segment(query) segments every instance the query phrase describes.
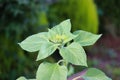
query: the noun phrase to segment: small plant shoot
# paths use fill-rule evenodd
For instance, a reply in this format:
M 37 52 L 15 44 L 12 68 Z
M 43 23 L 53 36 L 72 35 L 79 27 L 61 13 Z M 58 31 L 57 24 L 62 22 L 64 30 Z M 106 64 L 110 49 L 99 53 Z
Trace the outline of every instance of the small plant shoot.
M 80 30 L 76 31 L 72 33 L 71 32 L 71 24 L 70 19 L 68 19 L 48 30 L 48 32 L 43 32 L 32 35 L 28 37 L 20 43 L 19 44 L 22 49 L 29 52 L 34 52 L 38 51 L 38 55 L 36 59 L 36 61 L 38 61 L 46 58 L 51 55 L 57 50 L 59 50 L 59 54 L 62 56 L 62 60 L 60 60 L 57 62 L 56 63 L 44 62 L 40 64 L 36 73 L 36 78 L 34 79 L 27 79 L 24 77 L 23 76 L 17 79 L 18 80 L 67 80 L 67 76 L 69 71 L 68 68 L 68 64 L 70 63 L 74 65 L 81 66 L 83 66 L 88 67 L 87 63 L 87 59 L 86 54 L 83 48 L 83 46 L 87 46 L 92 45 L 101 37 L 101 33 L 100 35 L 92 34 L 92 33 Z M 79 78 L 82 78 L 84 80 L 113 80 L 108 77 L 101 71 L 99 69 L 93 68 L 87 68 L 85 73 L 84 74 L 84 75 L 79 76 L 71 80 L 79 80 Z M 60 64 L 61 63 L 63 64 Z

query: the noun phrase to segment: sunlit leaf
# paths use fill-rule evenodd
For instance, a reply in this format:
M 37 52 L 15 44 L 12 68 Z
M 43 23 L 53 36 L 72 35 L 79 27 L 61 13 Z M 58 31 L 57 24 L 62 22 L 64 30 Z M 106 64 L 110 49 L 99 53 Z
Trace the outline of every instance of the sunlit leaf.
M 72 33 L 68 33 L 67 32 L 66 37 L 63 42 L 64 43 L 68 42 L 77 37 L 75 36 L 77 35 L 73 35 Z
M 49 28 L 49 32 L 48 36 L 51 41 L 55 43 L 58 43 L 56 42 L 61 43 L 65 43 L 70 41 L 76 37 L 76 35 L 74 35 L 70 32 L 64 32 L 62 28 L 62 30 L 61 30 L 63 33 L 58 34 L 60 33 L 58 32 L 59 30 L 57 31 L 50 29 Z M 58 29 L 59 29 L 59 28 L 58 27 Z M 58 37 L 59 37 L 59 38 L 58 39 Z
M 57 64 L 47 63 L 43 62 L 45 63 L 40 64 L 40 65 L 37 71 L 36 78 L 38 80 L 67 80 L 67 70 L 66 66 L 61 66 Z
M 40 50 L 41 45 L 44 43 L 48 42 L 47 37 L 47 33 L 45 32 L 36 34 L 33 35 L 28 37 L 23 41 L 20 43 L 19 44 L 21 47 L 23 49 L 30 52 L 34 52 Z
M 41 47 L 37 57 L 37 61 L 45 58 L 51 55 L 57 48 L 59 44 L 55 44 L 50 42 L 47 42 L 41 45 L 43 46 Z
M 71 31 L 71 24 L 70 19 L 66 19 L 68 20 L 65 20 L 59 24 L 52 28 L 51 29 L 60 35 Z
M 76 65 L 87 66 L 87 62 L 86 55 L 84 50 L 78 43 L 74 42 L 69 45 L 69 46 L 61 48 L 60 51 L 60 53 L 63 58 L 64 59 L 71 63 Z
M 76 31 L 72 34 L 79 35 L 73 40 L 76 42 L 80 43 L 81 46 L 87 46 L 92 45 L 101 37 L 101 33 L 100 35 L 92 34 L 92 33 L 80 30 Z

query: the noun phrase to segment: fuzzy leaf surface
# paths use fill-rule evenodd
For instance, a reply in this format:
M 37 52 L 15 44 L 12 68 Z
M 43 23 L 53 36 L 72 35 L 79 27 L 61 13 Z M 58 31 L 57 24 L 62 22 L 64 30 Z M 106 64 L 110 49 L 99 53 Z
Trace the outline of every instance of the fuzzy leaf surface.
M 45 63 L 41 63 L 37 71 L 36 79 L 39 80 L 67 80 L 67 70 L 66 66 L 61 66 L 55 63 L 56 64 L 49 63 L 43 62 Z
M 80 30 L 76 31 L 72 34 L 78 35 L 74 40 L 74 41 L 79 43 L 81 46 L 87 46 L 92 45 L 101 37 L 101 33 L 100 35 L 98 35 L 88 32 Z
M 86 54 L 84 50 L 79 44 L 79 43 L 74 42 L 69 45 L 69 46 L 61 48 L 60 51 L 60 53 L 63 58 L 64 59 L 69 62 L 76 65 L 87 66 L 87 63 Z

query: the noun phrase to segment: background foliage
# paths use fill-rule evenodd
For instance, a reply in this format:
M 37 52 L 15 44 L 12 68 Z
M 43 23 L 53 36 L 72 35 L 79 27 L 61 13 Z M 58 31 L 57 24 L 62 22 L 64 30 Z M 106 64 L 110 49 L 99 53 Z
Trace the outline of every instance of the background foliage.
M 51 5 L 48 14 L 49 12 L 48 17 L 48 18 L 51 22 L 53 25 L 56 21 L 56 23 L 61 21 L 62 20 L 69 18 L 70 18 L 72 23 L 73 23 L 73 27 L 72 30 L 74 31 L 78 29 L 80 29 L 93 32 L 93 33 L 97 33 L 98 31 L 98 17 L 96 9 L 96 5 L 94 4 L 93 0 L 60 0 L 62 1 L 57 1 L 59 2 L 52 4 L 54 5 Z
M 34 74 L 35 65 L 37 65 L 30 59 L 33 59 L 34 56 L 30 56 L 29 54 L 24 54 L 24 51 L 21 49 L 20 48 L 17 43 L 19 42 L 29 35 L 40 31 L 45 31 L 48 25 L 44 11 L 41 11 L 41 6 L 40 1 L 18 0 L 3 0 L 1 1 L 0 2 L 0 33 L 1 31 L 0 38 L 0 45 L 1 43 L 0 50 L 0 79 L 3 80 L 7 79 L 11 80 L 15 80 L 15 78 L 19 75 L 23 74 L 24 75 L 28 73 L 29 73 L 28 75 L 32 77 L 33 75 L 30 74 Z M 41 18 L 39 17 L 42 16 Z

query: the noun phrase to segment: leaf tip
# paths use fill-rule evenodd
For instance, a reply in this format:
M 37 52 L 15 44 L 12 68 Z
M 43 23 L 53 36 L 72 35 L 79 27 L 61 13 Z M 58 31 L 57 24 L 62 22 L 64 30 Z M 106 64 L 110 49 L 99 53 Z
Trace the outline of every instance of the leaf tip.
M 99 38 L 100 37 L 104 34 L 99 34 Z
M 72 20 L 68 19 L 66 21 L 70 22 Z
M 17 43 L 19 45 L 22 43 Z
M 100 34 L 99 33 L 98 38 L 96 41 L 100 38 L 102 38 L 100 37 L 104 34 Z
M 83 63 L 85 64 L 82 66 L 88 67 L 87 63 Z

